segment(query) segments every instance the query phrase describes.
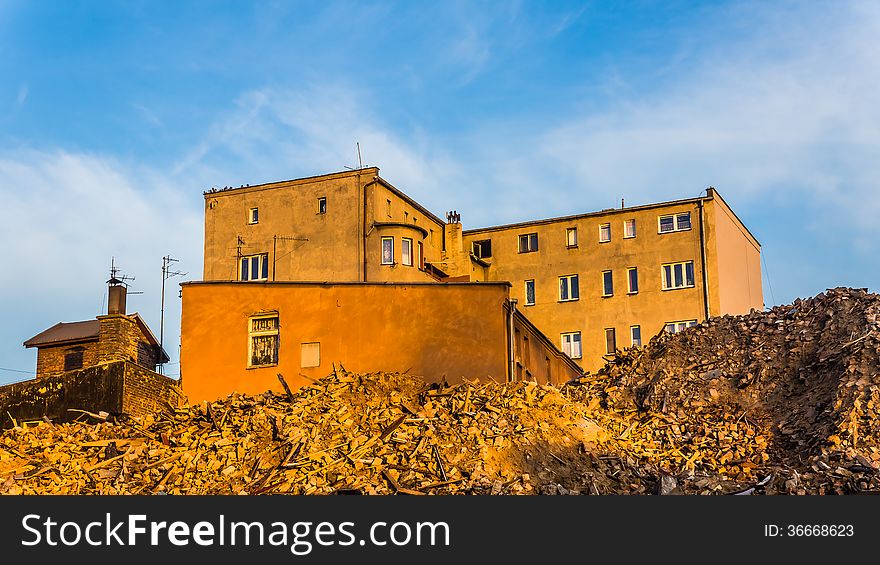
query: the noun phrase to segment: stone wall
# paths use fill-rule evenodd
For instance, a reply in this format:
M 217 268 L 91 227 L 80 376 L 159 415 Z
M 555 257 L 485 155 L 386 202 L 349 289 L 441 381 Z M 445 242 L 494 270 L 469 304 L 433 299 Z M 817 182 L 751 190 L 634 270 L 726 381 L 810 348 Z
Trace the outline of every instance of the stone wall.
M 17 383 L 0 387 L 0 420 L 3 428 L 12 427 L 14 418 L 17 422 L 42 419 L 44 415 L 54 422 L 68 422 L 82 416 L 82 412 L 72 412 L 69 410 L 84 410 L 95 413 L 102 411 L 115 415 L 124 413 L 137 417 L 166 409 L 165 403 L 177 406 L 179 395 L 173 391 L 178 388 L 176 381 L 125 361 L 104 364 L 59 375 Z
M 154 370 L 158 360 L 158 348 L 151 346 L 134 317 L 118 314 L 112 314 L 98 317 L 100 322 L 98 363 L 105 363 L 119 361 L 128 361 L 150 370 Z

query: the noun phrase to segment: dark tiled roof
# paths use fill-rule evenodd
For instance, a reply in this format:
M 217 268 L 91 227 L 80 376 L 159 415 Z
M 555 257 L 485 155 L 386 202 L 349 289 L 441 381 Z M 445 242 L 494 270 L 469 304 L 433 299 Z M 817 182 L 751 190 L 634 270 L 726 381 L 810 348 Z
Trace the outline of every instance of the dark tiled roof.
M 99 337 L 100 323 L 97 319 L 77 322 L 67 323 L 61 322 L 42 332 L 24 342 L 24 347 L 36 347 L 65 342 L 93 340 Z

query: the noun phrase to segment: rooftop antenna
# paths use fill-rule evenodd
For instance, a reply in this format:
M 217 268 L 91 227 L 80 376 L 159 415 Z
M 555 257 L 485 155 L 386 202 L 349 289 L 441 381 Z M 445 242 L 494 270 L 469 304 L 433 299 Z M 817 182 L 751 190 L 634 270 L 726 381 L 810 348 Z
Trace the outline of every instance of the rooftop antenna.
M 358 155 L 359 169 L 363 169 L 363 163 L 362 159 L 360 146 L 359 142 L 356 142 L 357 149 Z
M 163 256 L 162 275 L 161 306 L 160 319 L 160 361 L 162 360 L 161 353 L 163 349 L 164 339 L 164 314 L 165 292 L 165 281 L 175 276 L 184 276 L 188 273 L 179 271 L 172 271 L 170 267 L 172 263 L 178 262 L 178 260 L 173 258 L 169 255 Z M 164 362 L 159 364 L 159 373 L 163 375 L 164 366 Z
M 119 274 L 119 269 L 115 265 L 115 257 L 111 257 L 110 279 L 106 282 L 111 285 L 116 286 L 122 285 L 128 287 L 129 285 L 127 281 L 134 281 L 135 277 L 131 276 L 123 275 L 116 276 Z

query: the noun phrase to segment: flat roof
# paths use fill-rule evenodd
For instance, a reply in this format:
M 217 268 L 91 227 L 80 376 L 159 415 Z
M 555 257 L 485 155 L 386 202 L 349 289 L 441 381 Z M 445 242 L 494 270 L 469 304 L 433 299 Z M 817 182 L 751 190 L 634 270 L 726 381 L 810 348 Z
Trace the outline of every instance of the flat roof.
M 355 169 L 335 172 L 286 180 L 268 182 L 254 185 L 247 185 L 236 187 L 213 188 L 203 192 L 205 198 L 221 196 L 233 193 L 238 193 L 255 191 L 275 188 L 281 185 L 292 184 L 306 184 L 336 177 L 356 176 L 367 172 L 371 172 L 378 175 L 379 167 L 366 167 L 361 169 Z
M 434 287 L 443 286 L 498 286 L 513 287 L 509 281 L 448 281 L 444 282 L 432 281 L 398 282 L 390 281 L 386 282 L 376 281 L 260 281 L 215 280 L 208 281 L 187 281 L 180 283 L 180 286 L 211 285 L 226 285 L 230 284 L 248 286 L 268 285 L 289 286 L 399 286 L 430 286 Z

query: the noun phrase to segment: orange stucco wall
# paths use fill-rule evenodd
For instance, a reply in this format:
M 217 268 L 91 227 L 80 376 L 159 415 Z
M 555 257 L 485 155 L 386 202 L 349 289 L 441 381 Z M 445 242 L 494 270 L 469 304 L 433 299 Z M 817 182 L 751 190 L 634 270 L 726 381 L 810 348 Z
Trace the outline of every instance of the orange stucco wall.
M 739 314 L 748 313 L 751 309 L 762 310 L 764 306 L 760 259 L 760 246 L 753 236 L 746 230 L 723 199 L 717 197 L 708 202 L 707 211 L 711 216 L 714 233 L 710 245 L 716 258 L 712 264 L 714 273 L 713 289 L 717 289 L 715 296 L 717 306 L 711 314 Z
M 491 378 L 502 381 L 507 380 L 507 321 L 503 306 L 508 296 L 507 284 L 458 284 L 454 283 L 396 284 L 228 283 L 184 283 L 183 290 L 181 365 L 184 391 L 192 402 L 215 399 L 235 391 L 252 394 L 281 389 L 276 374 L 281 372 L 291 387 L 299 387 L 332 372 L 332 362 L 354 371 L 408 371 L 434 382 L 446 378 L 450 383 L 465 378 Z M 248 368 L 248 320 L 252 315 L 277 310 L 280 324 L 279 365 L 263 368 Z M 315 368 L 301 368 L 301 343 L 320 342 L 321 364 Z

